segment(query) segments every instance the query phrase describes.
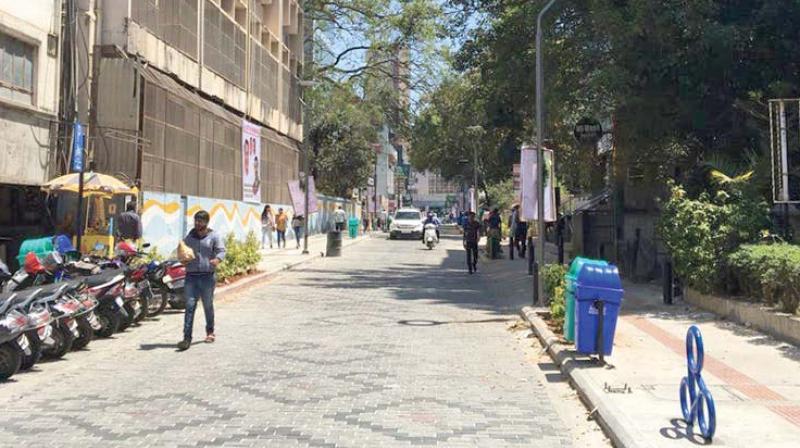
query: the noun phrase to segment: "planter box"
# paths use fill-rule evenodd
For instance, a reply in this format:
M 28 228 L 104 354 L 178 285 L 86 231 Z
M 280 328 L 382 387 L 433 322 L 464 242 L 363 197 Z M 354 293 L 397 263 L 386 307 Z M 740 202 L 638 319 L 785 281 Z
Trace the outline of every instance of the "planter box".
M 800 345 L 800 318 L 785 313 L 777 312 L 770 308 L 757 303 L 751 303 L 728 299 L 712 295 L 703 294 L 688 287 L 684 298 L 688 303 L 726 318 L 731 321 L 746 325 L 790 343 Z

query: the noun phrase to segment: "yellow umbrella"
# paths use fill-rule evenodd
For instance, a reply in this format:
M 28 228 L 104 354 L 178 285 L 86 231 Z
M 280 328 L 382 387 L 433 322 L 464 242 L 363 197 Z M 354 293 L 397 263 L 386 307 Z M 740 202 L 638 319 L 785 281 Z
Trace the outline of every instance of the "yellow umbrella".
M 134 187 L 130 187 L 113 176 L 92 172 L 84 173 L 84 195 L 105 195 L 128 194 L 134 195 L 138 194 L 138 190 Z M 69 192 L 78 193 L 79 189 L 79 173 L 72 173 L 51 180 L 40 187 L 43 191 L 50 192 Z

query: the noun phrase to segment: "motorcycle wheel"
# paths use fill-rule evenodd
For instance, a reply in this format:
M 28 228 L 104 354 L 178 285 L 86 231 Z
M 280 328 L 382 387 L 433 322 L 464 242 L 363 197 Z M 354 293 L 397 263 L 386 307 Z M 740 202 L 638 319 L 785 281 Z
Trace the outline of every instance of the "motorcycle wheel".
M 43 351 L 44 356 L 51 359 L 61 359 L 65 354 L 71 350 L 75 338 L 70 330 L 58 324 L 53 330 L 52 337 L 55 341 L 53 348 L 48 348 Z
M 85 348 L 94 338 L 94 331 L 89 323 L 84 316 L 77 319 L 78 324 L 79 336 L 73 341 L 72 350 L 81 350 Z
M 168 302 L 172 309 L 183 310 L 185 309 L 186 305 L 185 301 L 182 294 L 178 294 L 170 293 Z
M 151 296 L 148 302 L 147 317 L 154 317 L 162 314 L 166 307 L 168 300 L 168 295 L 165 291 L 159 290 L 155 290 Z
M 120 321 L 121 317 L 113 309 L 107 308 L 97 308 L 95 311 L 97 317 L 102 326 L 101 330 L 96 330 L 95 335 L 102 338 L 106 338 L 119 331 Z
M 20 370 L 23 371 L 31 369 L 41 358 L 42 354 L 41 342 L 36 331 L 27 332 L 31 353 L 30 355 L 21 354 L 21 363 Z
M 6 343 L 0 346 L 0 381 L 4 381 L 8 379 L 19 371 L 21 363 L 21 357 L 19 351 L 9 343 Z
M 132 325 L 134 320 L 134 311 L 132 305 L 131 307 L 131 302 L 126 302 L 124 305 L 124 309 L 127 316 L 121 316 L 120 319 L 119 331 L 124 331 Z
M 133 323 L 139 323 L 145 319 L 148 315 L 149 303 L 151 301 L 144 297 L 140 297 L 138 300 L 140 305 L 139 310 L 139 314 L 133 319 Z

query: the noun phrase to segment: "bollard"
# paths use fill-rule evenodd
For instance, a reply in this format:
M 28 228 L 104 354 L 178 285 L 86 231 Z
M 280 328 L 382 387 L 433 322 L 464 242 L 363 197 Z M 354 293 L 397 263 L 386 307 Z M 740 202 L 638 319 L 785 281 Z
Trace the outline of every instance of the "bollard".
M 514 245 L 514 241 L 515 241 L 513 236 L 510 236 L 509 239 L 509 246 L 510 260 L 514 260 L 514 249 L 515 249 Z
M 535 248 L 533 244 L 533 239 L 529 237 L 527 240 L 528 244 L 528 275 L 533 275 L 533 266 L 535 258 L 534 254 L 535 250 Z
M 539 278 L 539 269 L 538 262 L 534 262 L 533 267 L 533 305 L 535 306 L 539 304 L 538 286 Z
M 690 428 L 697 422 L 702 435 L 709 443 L 714 435 L 716 427 L 716 419 L 715 402 L 701 375 L 704 357 L 704 349 L 702 336 L 698 327 L 693 325 L 689 328 L 686 338 L 686 349 L 688 369 L 688 375 L 682 379 L 680 386 L 680 403 L 684 420 Z

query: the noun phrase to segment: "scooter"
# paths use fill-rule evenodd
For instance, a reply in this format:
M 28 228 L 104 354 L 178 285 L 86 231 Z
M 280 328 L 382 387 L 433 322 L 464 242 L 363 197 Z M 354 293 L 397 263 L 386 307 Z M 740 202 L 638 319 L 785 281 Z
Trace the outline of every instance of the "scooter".
M 23 357 L 26 351 L 30 353 L 30 343 L 24 331 L 28 321 L 28 317 L 14 307 L 16 298 L 16 294 L 0 294 L 0 381 L 4 381 L 10 378 L 20 370 Z
M 432 250 L 439 242 L 436 231 L 436 224 L 429 223 L 424 225 L 423 241 L 427 246 L 429 250 Z
M 123 293 L 125 281 L 125 275 L 119 270 L 111 270 L 100 274 L 87 277 L 82 280 L 86 287 L 85 292 L 98 302 L 95 312 L 97 318 L 100 324 L 100 328 L 95 330 L 95 336 L 106 338 L 119 331 L 121 323 L 123 319 L 128 319 L 128 314 L 124 307 Z

